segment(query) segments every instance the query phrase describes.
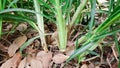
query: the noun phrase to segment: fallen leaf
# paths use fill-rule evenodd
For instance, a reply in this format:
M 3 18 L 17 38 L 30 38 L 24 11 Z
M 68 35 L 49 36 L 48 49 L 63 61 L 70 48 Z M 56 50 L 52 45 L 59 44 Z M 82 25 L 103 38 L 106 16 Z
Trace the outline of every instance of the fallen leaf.
M 94 67 L 97 68 L 101 68 L 98 66 Z
M 117 63 L 112 64 L 112 68 L 118 68 L 119 62 L 115 62 Z
M 38 60 L 34 58 L 31 60 L 30 66 L 31 64 L 31 68 L 44 68 L 42 65 L 41 61 Z
M 51 43 L 53 46 L 58 46 L 58 41 L 56 40 Z
M 80 67 L 83 68 L 87 68 L 89 67 L 85 64 L 84 64 Z
M 23 31 L 27 29 L 27 24 L 23 23 L 22 23 L 18 25 L 16 29 L 16 30 Z
M 5 29 L 2 30 L 6 31 L 8 31 L 14 26 L 12 24 L 8 24 Z
M 15 54 L 12 58 L 8 60 L 4 63 L 2 64 L 1 68 L 16 68 L 20 62 L 22 58 L 21 54 L 19 52 Z
M 7 52 L 8 49 L 9 48 L 0 43 L 0 48 L 3 52 Z
M 58 46 L 59 45 L 58 40 L 58 31 L 55 31 L 51 37 L 52 45 L 54 46 Z
M 28 64 L 25 68 L 31 68 Z
M 26 55 L 28 56 L 24 58 L 20 63 L 18 67 L 19 68 L 31 68 L 30 64 L 32 59 L 33 59 L 30 55 Z
M 64 54 L 56 54 L 53 58 L 53 62 L 57 63 L 55 64 L 60 64 L 64 62 L 64 60 L 65 62 L 68 57 L 69 56 L 65 56 Z
M 91 62 L 88 66 L 88 68 L 95 68 L 94 64 L 92 63 Z
M 68 41 L 67 44 L 67 46 L 72 47 L 70 46 L 74 46 L 74 42 L 70 41 Z
M 42 62 L 43 66 L 43 68 L 48 68 L 51 60 L 52 60 L 52 52 L 50 52 L 46 53 L 45 51 L 40 51 L 40 53 L 39 51 L 36 57 L 36 58 Z
M 58 38 L 58 31 L 55 31 L 51 37 L 52 42 L 53 41 Z
M 30 29 L 28 33 L 26 34 L 28 38 L 32 38 L 34 36 L 38 36 L 38 31 L 34 29 Z
M 26 62 L 26 56 L 20 63 L 18 67 L 19 68 L 25 68 Z
M 69 56 L 73 54 L 75 49 L 75 46 L 70 46 L 66 48 L 66 50 L 65 54 Z
M 21 36 L 17 38 L 16 38 L 10 46 L 9 45 L 8 52 L 8 53 L 11 58 L 20 47 L 23 43 L 26 43 L 24 42 L 28 39 L 27 38 L 26 36 Z

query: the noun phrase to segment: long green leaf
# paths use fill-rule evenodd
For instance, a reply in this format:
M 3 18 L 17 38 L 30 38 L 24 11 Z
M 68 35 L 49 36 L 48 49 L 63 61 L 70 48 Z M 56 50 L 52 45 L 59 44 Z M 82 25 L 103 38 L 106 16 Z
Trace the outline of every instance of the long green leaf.
M 92 4 L 91 8 L 92 6 L 91 11 L 91 19 L 89 23 L 89 34 L 91 34 L 93 25 L 94 23 L 95 11 L 96 13 L 95 9 L 96 11 L 96 0 L 91 0 L 91 6 Z
M 115 32 L 114 37 L 115 40 L 114 40 L 116 48 L 118 53 L 118 57 L 120 57 L 120 49 L 119 42 L 117 38 L 117 34 Z M 120 58 L 119 61 L 118 68 L 120 68 Z
M 86 4 L 88 0 L 84 0 L 78 7 L 72 18 L 71 22 L 70 23 L 70 30 L 71 28 L 80 14 L 86 5 Z
M 1 40 L 2 30 L 2 18 L 0 18 L 0 38 Z M 3 8 L 2 0 L 0 0 L 0 10 L 4 9 Z
M 39 30 L 39 29 L 33 20 L 29 19 L 29 18 L 18 15 L 6 14 L 0 14 L 0 18 L 3 17 L 3 18 L 7 18 L 14 19 L 20 21 L 25 21 L 29 23 L 34 29 Z
M 113 24 L 116 23 L 114 22 L 120 18 L 120 9 L 115 12 L 109 17 L 105 20 L 106 21 L 102 23 L 99 27 L 95 29 L 95 33 L 97 33 L 101 32 L 105 29 L 109 27 Z
M 51 6 L 47 4 L 47 3 L 42 0 L 38 0 L 43 6 L 44 7 L 45 7 L 51 10 L 51 12 L 55 12 L 56 11 L 52 8 L 51 7 Z
M 74 51 L 74 53 L 68 58 L 66 62 L 68 62 L 72 59 L 81 54 L 84 52 L 94 44 L 94 42 L 90 42 L 92 43 L 85 44 L 84 47 L 82 47 Z
M 13 4 L 18 2 L 18 0 L 13 0 L 8 6 L 9 9 Z
M 120 32 L 120 29 L 116 30 L 118 29 L 107 32 L 101 34 L 93 38 L 95 39 L 92 40 L 97 40 L 101 38 L 105 38 L 104 37 L 112 35 L 116 33 Z
M 0 14 L 5 13 L 16 11 L 20 12 L 18 11 L 24 12 L 28 12 L 36 14 L 39 14 L 52 21 L 55 22 L 55 20 L 50 18 L 50 17 L 43 14 L 39 12 L 35 12 L 34 10 L 25 9 L 19 8 L 11 8 L 13 9 L 8 9 L 2 10 L 1 9 Z

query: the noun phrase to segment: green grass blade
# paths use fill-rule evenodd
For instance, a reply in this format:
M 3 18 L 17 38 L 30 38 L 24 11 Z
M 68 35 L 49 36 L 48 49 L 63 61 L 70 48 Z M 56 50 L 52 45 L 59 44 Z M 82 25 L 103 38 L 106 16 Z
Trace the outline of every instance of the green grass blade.
M 0 38 L 1 40 L 2 30 L 2 18 L 0 18 Z
M 14 0 L 11 2 L 10 3 L 8 6 L 8 10 L 13 4 L 18 2 L 18 0 Z
M 86 50 L 87 52 L 93 55 L 100 56 L 99 54 L 94 51 L 90 50 Z
M 35 22 L 35 20 L 29 18 L 24 16 L 22 16 L 18 14 L 0 14 L 0 18 L 2 18 L 2 16 L 5 20 L 14 19 L 15 19 L 19 21 L 26 21 L 27 20 Z M 9 19 L 6 19 L 7 18 Z
M 120 57 L 120 48 L 119 43 L 116 32 L 114 35 L 114 40 L 116 48 L 118 53 L 118 57 Z M 118 68 L 120 68 L 120 60 L 119 58 Z
M 72 18 L 72 20 L 71 20 L 69 28 L 71 29 L 71 28 L 75 22 L 78 16 L 79 16 L 83 9 L 85 7 L 88 0 L 84 0 L 78 7 Z
M 83 53 L 95 43 L 93 42 L 89 43 L 88 43 L 83 46 L 85 47 L 82 47 L 74 51 L 74 53 L 68 58 L 66 62 L 69 62 L 70 60 Z
M 116 23 L 114 22 L 120 18 L 120 10 L 118 10 L 114 13 L 112 14 L 114 15 L 109 16 L 108 19 L 106 19 L 104 23 L 102 23 L 97 29 L 96 27 L 95 33 L 97 33 L 101 32 L 105 29 L 109 27 L 114 23 Z
M 96 13 L 101 13 L 108 14 L 108 11 L 106 10 L 98 10 L 100 9 L 96 10 Z
M 52 9 L 51 6 L 46 3 L 42 0 L 38 0 L 38 2 L 42 5 L 44 6 L 42 7 L 45 7 L 51 10 L 51 12 L 55 12 L 54 11 L 53 7 Z
M 0 38 L 1 40 L 2 30 L 2 18 L 0 18 Z M 4 9 L 3 8 L 2 0 L 0 0 L 0 10 Z
M 89 34 L 91 34 L 93 25 L 94 25 L 94 20 L 95 14 L 96 10 L 95 12 L 96 8 L 96 0 L 91 0 L 91 19 L 89 23 Z
M 55 0 L 49 0 L 52 5 L 53 5 L 57 4 L 55 2 Z
M 120 0 L 117 0 L 117 2 L 116 6 L 119 6 L 120 4 Z
M 34 29 L 39 30 L 39 29 L 33 20 L 29 19 L 29 18 L 18 15 L 6 14 L 8 15 L 4 14 L 0 14 L 0 18 L 3 17 L 4 18 L 8 18 L 13 19 L 19 21 L 24 21 L 30 24 Z
M 114 0 L 111 0 L 109 1 L 110 3 L 109 9 L 108 12 L 109 10 L 108 15 L 109 17 L 110 15 L 113 10 L 113 8 Z
M 66 14 L 66 23 L 70 23 L 70 12 L 72 5 L 73 0 L 68 0 L 69 2 L 65 5 L 66 7 L 65 6 L 66 11 L 65 9 L 63 13 Z M 67 6 L 68 6 L 68 7 L 67 8 Z
M 50 18 L 50 17 L 43 14 L 39 12 L 35 12 L 34 10 L 25 9 L 19 8 L 11 8 L 13 9 L 8 9 L 2 10 L 1 9 L 0 14 L 5 13 L 16 11 L 21 12 L 19 11 L 23 12 L 27 12 L 37 14 L 39 14 L 52 21 L 55 22 L 55 20 Z
M 7 0 L 3 0 L 3 10 L 6 6 Z
M 13 8 L 17 8 L 16 2 L 18 1 L 15 1 L 7 0 L 9 4 L 8 10 L 11 6 Z M 10 4 L 11 4 L 11 5 L 10 6 Z
M 70 9 L 72 5 L 73 0 L 65 0 L 65 4 L 62 8 L 63 14 L 65 14 L 70 11 Z M 68 12 L 68 10 L 69 10 L 69 11 Z
M 93 38 L 95 39 L 92 40 L 97 40 L 101 38 L 105 38 L 104 37 L 112 35 L 116 33 L 120 32 L 120 29 L 116 30 L 118 29 L 113 30 L 108 32 L 106 32 L 101 34 Z

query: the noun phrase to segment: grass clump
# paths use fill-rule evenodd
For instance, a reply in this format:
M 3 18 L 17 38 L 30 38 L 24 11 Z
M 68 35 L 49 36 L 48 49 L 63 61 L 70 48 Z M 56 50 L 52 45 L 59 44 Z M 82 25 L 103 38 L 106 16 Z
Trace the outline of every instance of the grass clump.
M 31 42 L 40 37 L 42 48 L 47 52 L 48 50 L 46 42 L 45 35 L 48 33 L 45 33 L 45 28 L 44 30 L 45 23 L 44 23 L 45 21 L 55 23 L 57 26 L 59 50 L 63 52 L 66 52 L 67 42 L 73 38 L 72 36 L 75 36 L 76 32 L 77 31 L 73 28 L 77 25 L 81 24 L 85 26 L 84 30 L 87 31 L 79 37 L 78 37 L 73 40 L 74 44 L 77 44 L 76 50 L 74 52 L 68 59 L 67 62 L 74 58 L 78 56 L 79 57 L 78 61 L 80 62 L 86 58 L 84 57 L 90 53 L 92 53 L 96 54 L 93 51 L 103 41 L 107 36 L 114 35 L 115 40 L 114 41 L 116 45 L 119 54 L 119 50 L 118 41 L 116 35 L 119 31 L 120 32 L 119 28 L 115 28 L 118 23 L 119 25 L 120 11 L 120 1 L 118 0 L 117 1 L 111 0 L 108 2 L 107 3 L 108 6 L 104 6 L 108 9 L 106 10 L 102 10 L 105 9 L 101 6 L 100 5 L 98 0 L 33 0 L 21 1 L 13 0 L 15 1 L 7 0 L 1 0 L 0 3 L 0 35 L 2 35 L 2 23 L 5 18 L 9 18 L 16 22 L 17 24 L 18 25 L 20 21 L 25 21 L 31 26 L 38 31 L 39 34 L 40 35 L 33 38 L 32 38 L 21 47 L 21 51 L 31 43 Z M 108 16 L 107 17 L 104 21 L 100 23 L 95 21 L 96 14 L 100 14 L 100 15 L 104 14 Z M 33 14 L 32 17 L 31 16 L 30 18 L 31 14 Z M 3 5 L 2 3 L 3 1 Z M 111 28 L 112 26 L 112 30 Z M 35 16 L 37 17 L 34 17 Z M 82 30 L 81 31 L 82 33 Z

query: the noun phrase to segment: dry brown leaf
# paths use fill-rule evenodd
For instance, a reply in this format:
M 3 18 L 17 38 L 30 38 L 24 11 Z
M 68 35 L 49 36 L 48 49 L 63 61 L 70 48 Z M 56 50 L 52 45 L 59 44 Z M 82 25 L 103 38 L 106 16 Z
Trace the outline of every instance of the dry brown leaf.
M 0 43 L 0 48 L 3 52 L 7 52 L 8 49 L 9 48 Z
M 8 31 L 14 26 L 12 24 L 8 24 L 5 29 L 2 30 L 6 31 Z
M 20 63 L 18 67 L 19 68 L 25 68 L 26 62 L 26 56 Z
M 31 68 L 30 64 L 32 59 L 33 59 L 30 55 L 26 55 L 28 56 L 24 58 L 20 63 L 18 67 L 19 68 Z
M 94 67 L 97 68 L 101 68 L 98 66 Z
M 67 48 L 65 53 L 67 53 L 65 54 L 69 56 L 73 54 L 75 49 L 75 46 L 71 46 L 67 47 Z
M 30 29 L 28 33 L 27 32 L 27 36 L 28 38 L 32 38 L 34 36 L 38 36 L 38 31 L 34 29 Z
M 22 44 L 25 43 L 26 39 L 27 41 L 27 37 L 25 36 L 21 36 L 17 38 L 13 41 L 13 43 L 9 46 L 8 51 L 8 53 L 10 57 L 14 55 L 17 50 L 18 49 L 19 49 Z
M 51 37 L 52 45 L 57 46 L 59 45 L 58 40 L 58 31 L 55 31 Z
M 27 29 L 27 25 L 28 24 L 22 23 L 20 24 L 19 24 L 17 28 L 16 29 L 16 30 L 23 31 Z
M 85 64 L 84 64 L 80 67 L 83 68 L 87 68 L 89 67 Z
M 58 31 L 55 31 L 52 36 L 51 39 L 53 42 L 57 37 L 58 39 Z
M 31 68 L 28 64 L 25 68 Z
M 74 42 L 72 41 L 68 41 L 67 44 L 67 46 L 72 47 L 70 46 L 74 46 Z
M 31 67 L 32 68 L 43 68 L 43 66 L 41 62 L 41 61 L 38 60 L 34 58 L 31 60 L 31 65 L 30 63 Z
M 88 66 L 88 68 L 95 68 L 94 64 L 92 63 L 91 62 Z
M 8 60 L 4 63 L 2 64 L 1 68 L 16 68 L 21 60 L 22 57 L 20 53 L 19 52 L 15 54 L 12 58 Z
M 64 62 L 64 60 L 65 62 L 68 57 L 69 56 L 65 56 L 64 54 L 56 54 L 53 58 L 53 62 L 57 63 L 55 64 L 60 64 Z
M 48 68 L 51 60 L 52 58 L 52 52 L 50 52 L 46 53 L 45 51 L 42 51 L 38 52 L 38 53 L 36 58 L 42 62 L 43 68 Z

